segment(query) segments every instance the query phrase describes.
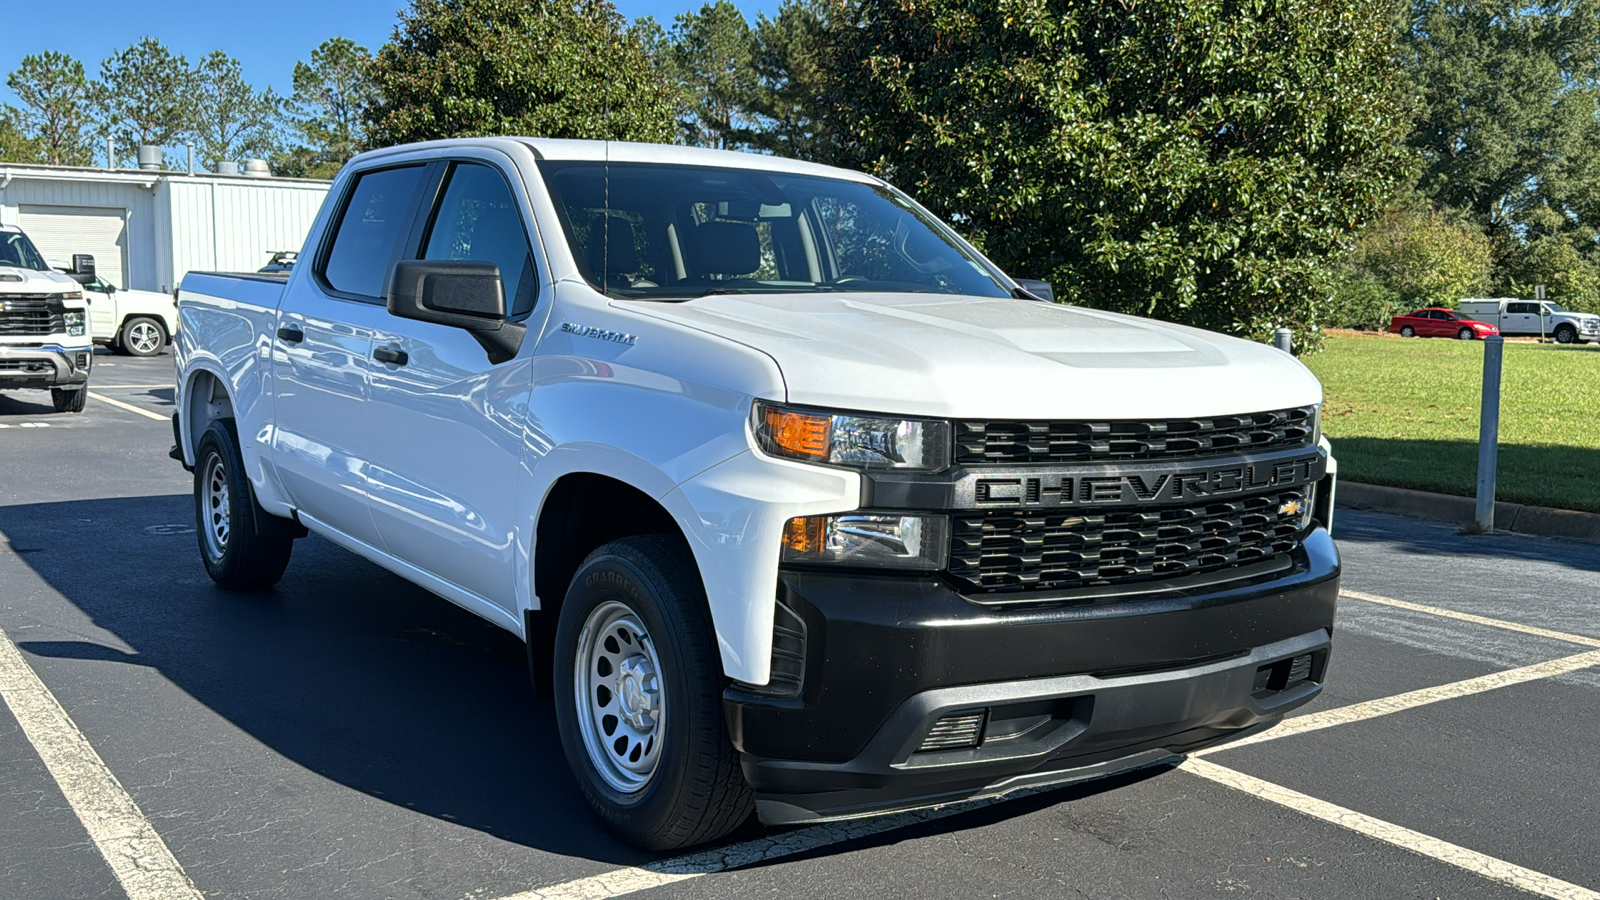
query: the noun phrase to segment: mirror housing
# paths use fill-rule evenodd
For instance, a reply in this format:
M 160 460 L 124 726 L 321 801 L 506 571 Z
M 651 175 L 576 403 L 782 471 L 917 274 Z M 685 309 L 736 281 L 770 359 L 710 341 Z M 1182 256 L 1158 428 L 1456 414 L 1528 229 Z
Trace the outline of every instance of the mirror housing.
M 388 312 L 398 317 L 465 329 L 485 348 L 491 362 L 497 364 L 513 358 L 519 350 L 526 332 L 524 325 L 506 321 L 506 308 L 502 278 L 498 266 L 491 262 L 472 260 L 408 260 L 397 263 L 390 277 L 386 300 Z
M 1022 290 L 1036 298 L 1050 302 L 1055 302 L 1055 297 L 1052 285 L 1044 280 L 1025 278 L 1014 278 L 1014 280 Z
M 72 270 L 67 274 L 81 285 L 87 285 L 94 281 L 96 277 L 95 258 L 89 254 L 72 254 Z

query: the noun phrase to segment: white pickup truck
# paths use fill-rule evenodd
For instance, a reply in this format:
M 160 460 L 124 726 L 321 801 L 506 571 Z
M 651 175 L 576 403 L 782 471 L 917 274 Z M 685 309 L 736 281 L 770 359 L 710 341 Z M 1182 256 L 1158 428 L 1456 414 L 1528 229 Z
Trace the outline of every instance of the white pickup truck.
M 81 273 L 72 276 L 80 283 L 90 306 L 91 329 L 94 342 L 125 354 L 141 357 L 155 356 L 171 343 L 177 327 L 176 298 L 172 295 L 142 290 L 119 288 L 99 277 L 89 268 L 87 275 Z
M 1504 335 L 1519 336 L 1548 336 L 1563 344 L 1583 343 L 1600 340 L 1600 315 L 1570 311 L 1551 301 L 1525 300 L 1514 298 L 1469 299 L 1460 300 L 1459 311 L 1466 317 L 1493 325 Z
M 73 279 L 52 269 L 23 231 L 14 227 L 0 225 L 0 390 L 49 390 L 56 412 L 81 412 L 85 408 L 87 384 L 93 361 L 93 347 L 88 331 L 88 307 L 81 288 Z
M 201 558 L 223 587 L 260 590 L 280 579 L 296 537 L 308 529 L 523 637 L 536 686 L 554 698 L 560 741 L 583 793 L 608 825 L 635 845 L 665 849 L 714 840 L 754 813 L 770 824 L 846 818 L 1083 779 L 1155 763 L 1268 727 L 1319 693 L 1328 661 L 1340 566 L 1330 534 L 1335 467 L 1319 431 L 1320 384 L 1297 360 L 1272 348 L 1196 329 L 1042 301 L 903 194 L 866 174 L 757 155 L 634 144 L 483 137 L 398 147 L 359 155 L 339 174 L 293 271 L 268 275 L 189 274 L 180 286 L 174 455 L 193 471 Z

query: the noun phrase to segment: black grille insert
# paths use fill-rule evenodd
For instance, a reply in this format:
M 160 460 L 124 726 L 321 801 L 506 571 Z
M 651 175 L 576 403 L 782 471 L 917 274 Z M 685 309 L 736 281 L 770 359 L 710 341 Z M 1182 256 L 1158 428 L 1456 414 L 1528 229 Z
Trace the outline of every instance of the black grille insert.
M 1161 420 L 1037 421 L 963 420 L 955 424 L 955 461 L 960 464 L 1043 463 L 1150 460 L 1233 455 L 1308 446 L 1313 440 L 1315 408 L 1310 406 L 1268 412 L 1204 418 Z
M 41 294 L 0 295 L 0 336 L 42 336 L 54 334 L 64 330 L 64 305 L 59 298 Z
M 1265 561 L 1292 550 L 1297 544 L 1305 492 L 1295 490 L 1187 504 L 1104 510 L 971 511 L 953 514 L 949 573 L 972 592 L 987 593 L 1059 590 L 1125 585 L 1214 572 Z

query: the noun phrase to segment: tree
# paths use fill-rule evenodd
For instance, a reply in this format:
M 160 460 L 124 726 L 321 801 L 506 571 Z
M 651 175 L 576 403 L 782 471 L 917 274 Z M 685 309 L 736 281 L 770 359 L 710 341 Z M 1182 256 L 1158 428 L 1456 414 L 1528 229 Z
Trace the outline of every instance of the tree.
M 1600 219 L 1600 9 L 1600 0 L 1552 0 L 1517 4 L 1468 0 L 1413 0 L 1411 25 L 1404 38 L 1408 69 L 1418 100 L 1409 141 L 1424 162 L 1418 188 L 1436 204 L 1469 211 L 1492 236 L 1508 236 L 1538 222 L 1592 246 Z M 1516 240 L 1500 245 L 1514 253 Z
M 748 146 L 792 158 L 820 160 L 836 154 L 837 139 L 827 127 L 827 86 L 831 62 L 826 9 L 822 0 L 784 0 L 775 19 L 760 14 L 755 30 L 757 48 L 755 69 L 759 82 L 750 110 L 761 123 L 740 138 Z
M 1013 2 L 837 0 L 830 28 L 837 54 L 830 95 L 835 128 L 849 137 L 839 156 L 890 178 L 957 223 L 1001 265 L 1020 275 L 1049 277 L 1065 301 L 1161 317 L 1262 340 L 1277 326 L 1295 328 L 1299 347 L 1313 340 L 1332 286 L 1327 259 L 1341 252 L 1355 229 L 1375 212 L 1405 169 L 1395 20 L 1389 0 L 1017 0 Z
M 18 69 L 10 74 L 7 84 L 25 107 L 19 114 L 19 128 L 32 135 L 40 150 L 41 161 L 53 165 L 88 165 L 92 163 L 93 147 L 90 133 L 93 120 L 93 91 L 81 62 L 56 50 L 24 56 Z
M 220 161 L 237 160 L 242 156 L 265 157 L 274 152 L 278 144 L 277 131 L 284 102 L 270 89 L 258 91 L 244 79 L 240 63 L 219 49 L 208 55 L 195 70 L 196 101 L 193 112 L 193 134 L 201 162 L 209 170 L 214 170 Z
M 0 105 L 0 161 L 22 163 L 41 163 L 44 158 L 42 150 L 37 140 L 29 136 L 24 126 L 24 113 L 8 105 Z
M 738 8 L 729 0 L 705 3 L 698 12 L 679 13 L 664 46 L 657 49 L 658 59 L 682 90 L 685 101 L 681 123 L 688 144 L 728 150 L 738 145 L 754 124 L 750 110 L 758 90 L 756 35 Z
M 98 93 L 103 113 L 102 131 L 115 139 L 122 152 L 140 145 L 172 146 L 190 131 L 195 109 L 195 75 L 182 55 L 173 55 L 160 41 L 146 36 L 138 42 L 118 52 L 101 63 L 101 84 Z
M 1367 278 L 1384 285 L 1406 309 L 1435 306 L 1453 307 L 1464 297 L 1483 296 L 1490 286 L 1492 257 L 1490 241 L 1476 225 L 1421 203 L 1408 203 L 1390 209 L 1362 233 L 1348 261 L 1357 281 Z
M 624 20 L 608 0 L 414 0 L 410 10 L 403 11 L 393 39 L 378 51 L 370 70 L 381 100 L 370 109 L 367 120 L 372 142 L 376 145 L 467 135 L 517 134 L 550 137 L 671 142 L 676 134 L 673 97 L 636 35 L 624 29 Z
M 330 178 L 352 157 L 367 147 L 367 136 L 363 121 L 368 109 L 376 103 L 377 93 L 369 71 L 371 56 L 368 50 L 347 38 L 335 37 L 325 41 L 313 51 L 309 62 L 297 62 L 293 72 L 293 96 L 289 104 L 289 123 L 304 145 L 287 151 L 276 169 L 307 177 Z

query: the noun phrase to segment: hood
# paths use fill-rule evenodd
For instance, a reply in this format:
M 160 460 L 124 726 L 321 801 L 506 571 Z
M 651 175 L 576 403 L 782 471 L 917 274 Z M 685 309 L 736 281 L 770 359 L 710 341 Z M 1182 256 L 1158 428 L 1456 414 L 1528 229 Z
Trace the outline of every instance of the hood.
M 81 291 L 81 286 L 67 275 L 54 271 L 46 271 L 8 266 L 0 266 L 0 294 L 37 293 L 54 293 L 70 291 Z
M 781 370 L 790 403 L 841 409 L 956 418 L 1145 418 L 1225 415 L 1285 408 L 1321 402 L 1321 385 L 1301 363 L 1274 348 L 1189 327 L 1094 310 L 1033 301 L 918 294 L 717 295 L 679 303 L 611 301 L 614 308 L 680 324 L 738 342 L 769 354 Z

